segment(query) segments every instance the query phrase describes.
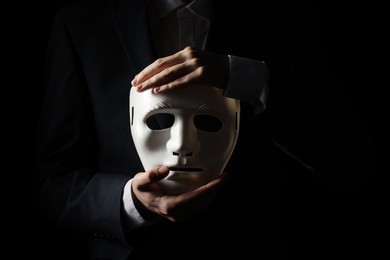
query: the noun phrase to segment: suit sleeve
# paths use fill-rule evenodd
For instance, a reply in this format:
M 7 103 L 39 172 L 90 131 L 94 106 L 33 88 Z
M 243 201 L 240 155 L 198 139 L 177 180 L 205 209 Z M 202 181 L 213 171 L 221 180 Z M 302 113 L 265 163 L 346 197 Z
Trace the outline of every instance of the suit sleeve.
M 46 83 L 47 89 L 42 111 L 39 129 L 36 162 L 32 180 L 36 205 L 62 227 L 81 230 L 88 236 L 126 242 L 121 223 L 121 204 L 123 187 L 130 178 L 119 174 L 98 171 L 97 163 L 98 149 L 96 130 L 94 124 L 91 102 L 81 66 L 60 13 L 55 20 L 49 42 L 46 65 Z

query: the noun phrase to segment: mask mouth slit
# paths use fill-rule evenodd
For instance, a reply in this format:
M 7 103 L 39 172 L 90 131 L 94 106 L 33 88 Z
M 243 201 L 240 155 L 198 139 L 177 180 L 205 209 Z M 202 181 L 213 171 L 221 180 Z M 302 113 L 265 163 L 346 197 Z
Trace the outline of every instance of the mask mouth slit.
M 190 167 L 170 167 L 170 171 L 174 171 L 187 172 L 200 172 L 204 170 L 202 168 Z
M 193 152 L 188 152 L 190 153 L 186 153 L 185 156 L 193 156 Z M 180 154 L 176 152 L 171 153 L 176 156 L 180 156 Z

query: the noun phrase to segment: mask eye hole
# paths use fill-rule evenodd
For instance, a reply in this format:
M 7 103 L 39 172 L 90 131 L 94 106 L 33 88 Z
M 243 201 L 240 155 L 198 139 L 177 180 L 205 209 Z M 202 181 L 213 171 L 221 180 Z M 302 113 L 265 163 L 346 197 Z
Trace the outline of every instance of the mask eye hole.
M 222 127 L 222 121 L 218 118 L 214 116 L 210 115 L 196 115 L 194 118 L 194 123 L 195 127 L 201 130 L 209 132 L 218 132 Z
M 174 115 L 173 115 L 169 113 L 157 113 L 150 116 L 146 119 L 146 124 L 150 130 L 161 130 L 172 127 L 172 126 L 174 122 Z

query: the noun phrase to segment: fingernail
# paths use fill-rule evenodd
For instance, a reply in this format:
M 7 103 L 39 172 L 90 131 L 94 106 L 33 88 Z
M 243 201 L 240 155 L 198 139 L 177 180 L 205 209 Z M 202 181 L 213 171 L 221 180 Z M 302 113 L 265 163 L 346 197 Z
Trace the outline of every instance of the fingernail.
M 132 86 L 135 86 L 137 83 L 137 81 L 135 77 L 131 82 Z
M 161 166 L 160 168 L 159 166 L 158 172 L 160 173 L 164 173 L 170 170 L 169 169 L 167 166 Z
M 153 87 L 153 91 L 155 94 L 159 92 L 160 90 L 160 88 L 158 87 L 154 88 Z

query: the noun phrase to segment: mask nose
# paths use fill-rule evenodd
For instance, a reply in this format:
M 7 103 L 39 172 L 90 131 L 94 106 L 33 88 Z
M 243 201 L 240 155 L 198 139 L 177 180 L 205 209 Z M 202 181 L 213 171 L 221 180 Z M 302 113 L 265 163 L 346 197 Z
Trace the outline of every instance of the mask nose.
M 193 120 L 176 120 L 174 124 L 171 128 L 170 137 L 169 141 L 167 143 L 167 149 L 170 154 L 174 156 L 178 156 L 181 161 L 179 162 L 183 164 L 187 163 L 187 158 L 195 155 L 199 151 L 200 145 L 198 140 L 197 131 L 192 121 Z

